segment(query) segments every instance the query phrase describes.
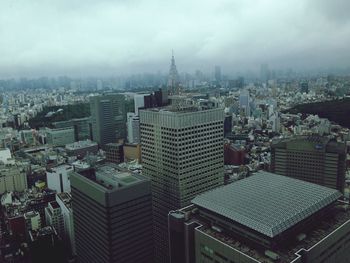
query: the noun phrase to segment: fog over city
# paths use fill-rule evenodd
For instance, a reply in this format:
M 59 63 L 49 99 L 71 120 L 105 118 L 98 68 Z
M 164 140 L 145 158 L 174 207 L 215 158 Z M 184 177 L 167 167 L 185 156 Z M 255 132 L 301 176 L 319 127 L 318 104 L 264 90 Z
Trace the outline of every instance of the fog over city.
M 214 64 L 221 65 L 226 73 L 250 70 L 257 71 L 262 63 L 267 63 L 273 68 L 305 70 L 323 68 L 350 68 L 350 17 L 347 12 L 350 8 L 350 0 L 305 0 L 301 1 L 285 0 L 218 0 L 214 1 L 184 0 L 171 1 L 157 0 L 126 0 L 122 1 L 66 0 L 55 1 L 35 0 L 1 0 L 0 8 L 0 78 L 27 76 L 26 77 L 68 75 L 74 76 L 87 75 L 102 75 L 125 74 L 141 72 L 167 72 L 172 49 L 174 49 L 179 71 L 211 70 Z

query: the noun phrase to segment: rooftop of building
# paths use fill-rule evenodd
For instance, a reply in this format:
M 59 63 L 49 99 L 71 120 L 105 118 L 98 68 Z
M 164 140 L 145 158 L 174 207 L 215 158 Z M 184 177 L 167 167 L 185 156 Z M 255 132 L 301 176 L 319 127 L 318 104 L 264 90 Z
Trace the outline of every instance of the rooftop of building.
M 232 221 L 243 225 L 271 238 L 276 236 L 329 205 L 333 203 L 342 196 L 340 192 L 329 188 L 306 182 L 292 178 L 265 172 L 259 172 L 257 174 L 240 181 L 210 191 L 200 195 L 193 199 L 192 203 L 198 206 L 220 215 Z
M 141 178 L 140 178 L 133 173 L 125 169 L 120 168 L 118 165 L 110 163 L 100 166 L 96 169 L 96 178 L 99 183 L 109 188 L 115 189 L 117 188 L 131 185 L 141 181 Z
M 279 256 L 279 260 L 273 260 L 265 255 L 265 249 L 255 247 L 239 239 L 232 235 L 227 235 L 224 231 L 220 233 L 208 225 L 202 225 L 198 230 L 208 235 L 239 251 L 248 256 L 251 257 L 259 262 L 270 263 L 275 262 L 279 263 L 286 262 L 292 262 L 299 257 L 299 254 L 302 249 L 308 250 L 315 246 L 345 224 L 349 222 L 350 218 L 350 209 L 349 205 L 338 204 L 337 206 L 333 208 L 335 216 L 327 217 L 320 220 L 315 228 L 309 230 L 309 232 L 301 233 L 294 239 L 296 241 L 285 247 L 276 247 L 271 251 Z
M 65 170 L 69 171 L 74 169 L 73 168 L 71 165 L 67 164 L 62 164 L 60 165 L 59 165 L 52 167 L 47 171 L 52 172 L 53 172 L 57 173 L 63 171 L 61 170 Z
M 62 201 L 67 208 L 71 208 L 72 197 L 70 193 L 66 192 L 60 192 L 62 193 L 57 193 L 57 197 Z
M 50 128 L 46 128 L 46 131 L 49 132 L 54 132 L 69 131 L 74 131 L 74 128 L 72 127 L 65 127 L 61 128 L 52 128 L 54 129 Z
M 79 141 L 71 143 L 66 145 L 65 148 L 68 150 L 75 150 L 87 147 L 95 146 L 99 145 L 97 143 L 90 140 L 86 140 L 82 141 Z
M 294 135 L 294 136 L 282 138 L 273 139 L 271 145 L 272 146 L 277 146 L 282 145 L 286 143 L 294 142 L 296 143 L 298 142 L 302 143 L 307 142 L 311 143 L 315 145 L 316 149 L 331 148 L 336 148 L 340 150 L 344 150 L 345 148 L 345 143 L 341 142 L 338 142 L 333 139 L 333 141 L 330 137 L 317 135 Z
M 118 147 L 123 145 L 123 143 L 114 142 L 116 143 L 111 142 L 113 143 L 109 143 L 105 144 L 105 146 L 114 147 Z
M 266 248 L 262 246 L 257 246 L 244 239 L 240 238 L 236 235 L 230 233 L 229 231 L 222 227 L 218 228 L 204 218 L 201 217 L 196 210 L 195 206 L 192 205 L 171 213 L 176 218 L 185 218 L 186 224 L 195 223 L 199 225 L 197 229 L 204 234 L 216 239 L 228 246 L 252 258 L 258 262 L 270 263 L 275 262 L 279 263 L 286 262 L 292 262 L 299 257 L 300 251 L 304 250 L 308 250 L 320 243 L 342 227 L 350 222 L 350 207 L 349 203 L 338 201 L 328 210 L 327 214 L 318 220 L 317 223 L 305 229 L 301 232 L 297 232 L 297 236 L 294 236 L 294 240 L 286 245 L 274 247 L 271 251 L 279 256 L 279 260 L 273 260 L 266 255 L 265 256 Z
M 42 238 L 40 237 L 51 236 L 57 236 L 57 233 L 53 226 L 47 226 L 42 228 L 41 228 L 35 231 L 36 230 L 30 230 L 29 232 L 30 238 L 32 242 L 36 240 Z
M 56 201 L 52 201 L 51 203 L 50 201 L 50 205 L 51 205 L 53 209 L 58 209 L 60 207 L 58 203 Z

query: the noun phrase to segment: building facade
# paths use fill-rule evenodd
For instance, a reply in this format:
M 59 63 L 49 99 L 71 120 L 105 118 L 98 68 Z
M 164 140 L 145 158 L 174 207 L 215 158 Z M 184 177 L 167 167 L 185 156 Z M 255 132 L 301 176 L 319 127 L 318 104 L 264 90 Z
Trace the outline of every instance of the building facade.
M 56 201 L 60 207 L 62 212 L 64 231 L 62 238 L 67 248 L 68 246 L 68 251 L 70 251 L 71 255 L 76 255 L 75 243 L 74 230 L 73 215 L 71 194 L 63 192 L 64 193 L 58 193 L 56 196 Z
M 47 129 L 47 143 L 56 146 L 62 146 L 75 142 L 74 128 L 59 128 L 57 129 Z
M 45 208 L 45 213 L 46 225 L 54 227 L 54 228 L 61 238 L 63 237 L 64 233 L 64 227 L 63 218 L 60 206 L 59 205 L 56 201 L 53 201 L 48 203 L 48 207 Z
M 127 139 L 129 143 L 136 143 L 136 144 L 140 143 L 140 121 L 139 116 L 138 116 L 134 113 L 129 112 L 128 114 L 127 112 Z
M 115 163 L 119 163 L 123 162 L 124 158 L 123 151 L 123 144 L 117 143 L 109 143 L 104 146 L 105 156 L 106 154 L 106 160 L 109 162 Z
M 343 195 L 337 190 L 279 175 L 265 172 L 260 172 L 247 178 L 203 194 L 198 196 L 192 201 L 193 205 L 169 213 L 169 223 L 171 263 L 225 263 L 256 263 L 271 262 L 300 263 L 323 262 L 327 263 L 338 262 L 344 263 L 348 261 L 348 253 L 350 246 L 350 210 L 347 205 L 337 200 Z
M 108 94 L 95 96 L 90 97 L 90 105 L 91 117 L 93 136 L 93 140 L 98 143 L 102 146 L 108 143 L 115 143 L 119 139 L 124 139 L 126 136 L 126 118 L 125 103 L 125 99 L 124 95 L 118 94 Z
M 167 216 L 169 211 L 188 205 L 193 197 L 201 193 L 224 184 L 223 131 L 224 113 L 222 109 L 216 109 L 201 111 L 193 108 L 184 110 L 169 108 L 161 109 L 145 110 L 140 111 L 141 139 L 143 174 L 150 178 L 152 182 L 153 213 L 155 248 L 155 262 L 168 262 L 169 258 L 168 251 L 168 241 Z
M 132 262 L 146 263 L 153 262 L 152 245 L 152 219 L 150 181 L 144 177 L 125 171 L 118 170 L 117 165 L 107 165 L 99 167 L 86 175 L 75 173 L 71 176 L 72 187 L 73 213 L 77 257 L 79 263 L 109 262 L 127 263 Z
M 73 167 L 69 165 L 63 164 L 64 165 L 57 166 L 50 169 L 46 171 L 47 185 L 49 189 L 54 190 L 58 193 L 65 192 L 70 192 L 71 190 L 70 179 L 70 175 L 73 171 Z
M 27 176 L 26 167 L 19 164 L 10 164 L 4 165 L 0 164 L 0 194 L 2 194 L 6 192 L 17 191 L 23 191 L 28 188 L 27 181 Z
M 316 136 L 298 136 L 290 138 L 273 141 L 271 148 L 271 168 L 272 172 L 279 174 L 314 183 L 342 191 L 343 193 L 345 181 L 346 159 L 346 147 L 345 143 L 333 141 L 326 137 Z

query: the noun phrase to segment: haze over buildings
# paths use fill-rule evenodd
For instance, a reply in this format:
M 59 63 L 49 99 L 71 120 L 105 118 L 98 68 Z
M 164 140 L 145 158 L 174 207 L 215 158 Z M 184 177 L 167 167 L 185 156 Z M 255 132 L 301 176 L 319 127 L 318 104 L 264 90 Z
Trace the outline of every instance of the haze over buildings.
M 349 67 L 349 50 L 350 34 L 349 17 L 347 12 L 350 8 L 350 1 L 342 0 L 329 1 L 325 0 L 286 1 L 266 0 L 259 1 L 223 0 L 215 1 L 183 0 L 170 2 L 158 0 L 114 1 L 76 1 L 72 2 L 68 0 L 49 2 L 41 0 L 29 1 L 5 1 L 0 2 L 1 25 L 7 25 L 1 28 L 0 51 L 0 78 L 19 76 L 70 75 L 76 76 L 125 74 L 129 73 L 167 71 L 168 57 L 173 47 L 181 70 L 194 72 L 197 68 L 209 71 L 218 62 L 228 72 L 251 70 L 260 71 L 260 64 L 266 63 L 275 68 L 310 68 Z

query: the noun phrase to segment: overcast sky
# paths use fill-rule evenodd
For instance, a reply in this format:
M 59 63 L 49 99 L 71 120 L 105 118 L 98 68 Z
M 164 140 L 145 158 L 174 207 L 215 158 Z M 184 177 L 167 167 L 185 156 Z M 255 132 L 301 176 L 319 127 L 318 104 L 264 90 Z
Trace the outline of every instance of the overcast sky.
M 271 68 L 309 68 L 348 67 L 350 63 L 350 0 L 345 0 L 154 0 L 0 0 L 0 77 L 58 75 L 116 75 L 126 73 L 168 71 L 171 53 L 174 48 L 178 71 L 210 70 L 216 65 L 221 65 L 224 73 L 259 69 L 261 63 L 268 63 Z

